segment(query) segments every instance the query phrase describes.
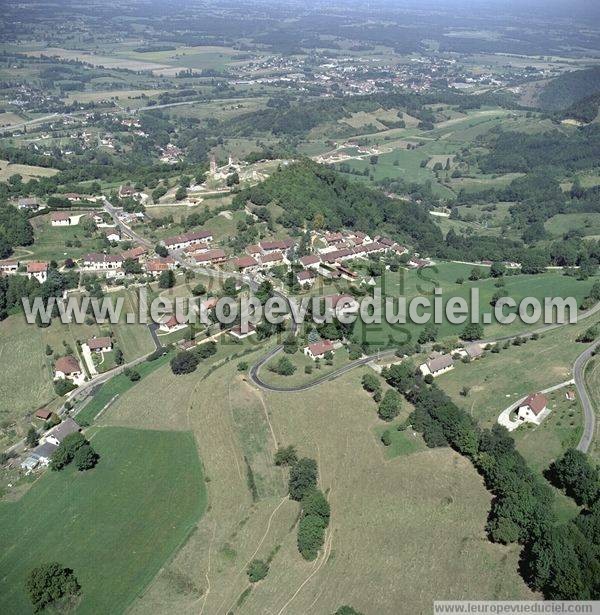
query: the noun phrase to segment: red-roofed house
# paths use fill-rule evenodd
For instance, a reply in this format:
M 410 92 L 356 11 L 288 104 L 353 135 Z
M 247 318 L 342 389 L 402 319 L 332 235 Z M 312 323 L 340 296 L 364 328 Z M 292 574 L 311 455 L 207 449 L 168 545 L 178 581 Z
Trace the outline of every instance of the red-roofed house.
M 112 339 L 109 337 L 96 337 L 88 340 L 87 344 L 90 350 L 97 353 L 108 352 L 112 350 Z
M 304 348 L 304 354 L 314 360 L 318 359 L 323 358 L 325 354 L 329 352 L 334 353 L 334 347 L 333 343 L 329 340 L 324 340 L 322 341 L 311 344 Z
M 237 259 L 234 259 L 233 263 L 236 268 L 241 271 L 250 271 L 254 270 L 259 267 L 258 261 L 254 258 L 250 256 L 244 256 L 246 257 L 241 257 Z
M 220 249 L 212 249 L 205 252 L 195 254 L 194 257 L 197 264 L 216 264 L 224 262 L 227 258 L 224 250 Z
M 68 379 L 73 380 L 81 377 L 82 373 L 79 363 L 75 357 L 71 355 L 66 355 L 68 356 L 61 357 L 56 360 L 54 369 L 55 373 L 54 378 L 55 380 L 62 379 Z
M 49 267 L 48 263 L 44 262 L 31 262 L 27 264 L 27 277 L 31 279 L 32 277 L 36 279 L 41 283 L 43 283 L 46 281 Z
M 68 226 L 72 224 L 71 215 L 67 212 L 53 212 L 50 217 L 51 221 L 51 226 L 55 227 L 64 226 Z
M 296 275 L 297 282 L 302 286 L 313 286 L 316 276 L 315 272 L 311 270 L 300 270 Z
M 539 425 L 549 412 L 547 405 L 547 398 L 541 393 L 530 394 L 519 406 L 518 411 L 518 418 L 523 421 L 533 423 Z
M 145 268 L 146 272 L 154 277 L 159 275 L 164 271 L 171 270 L 175 268 L 175 261 L 170 257 L 166 257 L 161 259 L 152 259 L 148 260 L 145 264 Z
M 317 269 L 321 261 L 320 257 L 316 255 L 306 255 L 299 259 L 300 264 L 305 268 L 310 269 Z

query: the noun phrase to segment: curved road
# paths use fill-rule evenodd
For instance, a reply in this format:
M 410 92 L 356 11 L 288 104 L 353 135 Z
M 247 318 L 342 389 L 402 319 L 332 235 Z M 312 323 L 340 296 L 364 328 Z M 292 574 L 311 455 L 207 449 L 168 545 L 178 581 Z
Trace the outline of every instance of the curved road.
M 311 389 L 325 382 L 334 380 L 357 367 L 367 364 L 377 359 L 394 355 L 395 351 L 391 350 L 381 351 L 376 354 L 363 357 L 308 383 L 286 387 L 272 385 L 261 379 L 259 372 L 262 366 L 283 349 L 283 345 L 278 345 L 261 358 L 251 367 L 249 372 L 250 380 L 257 386 L 265 390 L 279 392 L 299 392 Z M 573 376 L 578 393 L 580 397 L 584 413 L 584 430 L 576 449 L 587 453 L 595 434 L 595 413 L 584 384 L 584 370 L 586 362 L 592 355 L 598 344 L 596 341 L 576 359 L 573 369 Z M 545 325 L 532 331 L 518 335 L 504 336 L 480 341 L 479 343 L 499 342 L 517 338 L 530 337 L 535 333 L 539 334 L 559 328 L 570 323 Z M 600 311 L 600 302 L 578 316 L 578 322 L 590 317 Z

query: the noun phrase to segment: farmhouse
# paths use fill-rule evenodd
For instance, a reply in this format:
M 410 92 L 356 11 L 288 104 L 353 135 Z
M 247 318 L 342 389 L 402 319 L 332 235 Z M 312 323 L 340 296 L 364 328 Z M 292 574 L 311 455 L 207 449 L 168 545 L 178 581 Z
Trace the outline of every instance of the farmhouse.
M 125 251 L 121 254 L 123 260 L 129 259 L 134 260 L 138 260 L 147 253 L 147 249 L 143 247 L 134 247 L 129 250 Z
M 20 465 L 21 469 L 23 469 L 28 475 L 32 471 L 37 467 L 39 463 L 38 459 L 32 456 L 28 456 Z
M 90 350 L 90 351 L 98 353 L 108 352 L 112 350 L 112 339 L 109 337 L 96 337 L 88 340 L 87 344 Z
M 35 417 L 45 421 L 49 419 L 52 415 L 51 411 L 47 409 L 40 409 L 35 412 Z
M 264 267 L 270 268 L 274 266 L 285 264 L 287 262 L 285 259 L 283 254 L 279 251 L 274 251 L 269 253 L 265 254 L 260 257 L 261 261 L 261 265 Z
M 429 374 L 435 377 L 453 369 L 454 365 L 453 366 L 454 360 L 450 354 L 444 354 L 430 359 L 425 363 L 420 366 L 421 373 L 425 376 Z
M 36 447 L 30 451 L 30 457 L 31 457 L 38 461 L 38 463 L 44 466 L 48 465 L 53 454 L 57 448 L 57 445 L 47 441 Z
M 44 262 L 31 262 L 27 264 L 27 276 L 30 280 L 32 277 L 36 279 L 41 283 L 43 283 L 46 281 L 49 267 L 48 263 Z
M 123 262 L 123 257 L 119 255 L 112 255 L 101 253 L 91 253 L 83 256 L 83 268 L 94 271 L 98 271 L 122 268 Z
M 193 244 L 202 243 L 207 243 L 212 242 L 213 236 L 211 232 L 207 231 L 192 231 L 183 234 L 167 238 L 161 242 L 168 249 L 173 251 L 183 249 Z
M 68 417 L 58 425 L 51 429 L 46 435 L 46 443 L 50 443 L 57 446 L 63 441 L 66 436 L 81 431 L 80 425 L 70 417 Z
M 175 261 L 170 257 L 159 259 L 152 259 L 148 260 L 145 264 L 145 268 L 146 272 L 154 277 L 158 276 L 164 271 L 171 270 L 175 268 Z
M 233 263 L 236 268 L 241 271 L 252 271 L 258 268 L 259 264 L 257 260 L 253 257 L 249 256 L 244 256 L 246 257 L 241 257 L 237 259 L 234 259 Z
M 259 245 L 262 254 L 267 254 L 280 251 L 286 251 L 294 245 L 294 240 L 290 238 L 286 238 L 288 239 L 280 240 L 268 241 L 260 242 Z
M 173 332 L 182 328 L 186 327 L 186 323 L 184 319 L 180 318 L 175 315 L 171 315 L 164 318 L 160 325 L 160 330 L 166 333 Z
M 300 258 L 299 261 L 302 266 L 307 269 L 317 269 L 321 261 L 320 257 L 316 255 L 307 255 Z
M 325 340 L 311 344 L 304 348 L 304 354 L 314 360 L 322 358 L 328 353 L 334 353 L 334 347 L 333 343 L 329 340 Z
M 80 365 L 76 358 L 71 355 L 67 355 L 56 360 L 54 369 L 55 373 L 54 378 L 55 380 L 62 379 L 68 379 L 73 380 L 79 378 L 82 374 Z
M 75 223 L 71 216 L 68 212 L 53 212 L 50 218 L 52 227 L 58 227 L 69 226 Z
M 35 211 L 40 208 L 40 204 L 37 198 L 33 197 L 25 197 L 23 198 L 19 198 L 17 202 L 17 206 L 19 210 L 24 210 Z
M 119 189 L 118 194 L 119 198 L 132 198 L 136 200 L 141 200 L 143 196 L 143 193 L 137 190 L 131 186 L 126 185 L 122 185 Z
M 517 414 L 520 421 L 529 422 L 539 425 L 545 417 L 549 414 L 549 410 L 547 407 L 547 398 L 541 393 L 530 394 L 519 406 Z
M 5 260 L 0 262 L 0 275 L 12 275 L 17 273 L 19 265 L 19 261 L 15 260 Z
M 307 269 L 299 271 L 296 275 L 296 279 L 298 283 L 302 286 L 306 285 L 311 286 L 313 285 L 316 277 L 316 274 L 311 270 Z
M 202 253 L 196 254 L 194 257 L 197 264 L 203 264 L 207 263 L 214 264 L 225 262 L 227 257 L 223 249 L 213 249 Z
M 262 253 L 261 249 L 258 245 L 252 244 L 247 246 L 246 245 L 245 252 L 250 256 L 254 256 L 259 255 Z

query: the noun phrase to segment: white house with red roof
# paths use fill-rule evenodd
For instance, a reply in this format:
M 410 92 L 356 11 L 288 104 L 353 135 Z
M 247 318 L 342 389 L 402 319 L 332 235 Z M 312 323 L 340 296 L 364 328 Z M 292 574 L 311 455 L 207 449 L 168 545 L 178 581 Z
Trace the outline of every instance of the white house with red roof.
M 304 348 L 304 354 L 313 360 L 321 359 L 328 353 L 334 354 L 334 343 L 330 340 L 322 340 L 322 341 L 313 343 Z
M 536 394 L 531 394 L 519 405 L 517 415 L 521 421 L 533 423 L 539 425 L 545 417 L 549 414 L 548 403 L 546 397 L 541 393 L 534 393 Z
M 45 262 L 34 262 L 27 263 L 27 276 L 29 279 L 33 278 L 37 279 L 40 283 L 44 283 L 47 279 L 49 264 Z

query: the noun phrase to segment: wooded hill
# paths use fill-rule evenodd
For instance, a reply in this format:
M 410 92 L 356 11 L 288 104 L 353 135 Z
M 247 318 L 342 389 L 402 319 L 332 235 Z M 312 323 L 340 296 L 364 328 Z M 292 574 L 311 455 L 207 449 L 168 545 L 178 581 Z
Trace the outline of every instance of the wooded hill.
M 549 82 L 540 93 L 538 99 L 538 103 L 541 108 L 549 110 L 559 110 L 564 109 L 585 98 L 593 94 L 600 92 L 600 66 L 588 69 L 565 73 Z

